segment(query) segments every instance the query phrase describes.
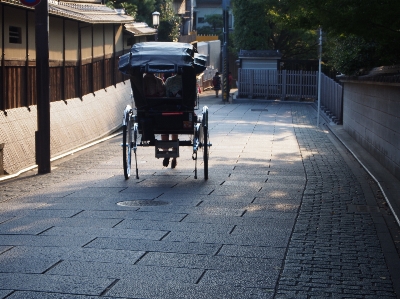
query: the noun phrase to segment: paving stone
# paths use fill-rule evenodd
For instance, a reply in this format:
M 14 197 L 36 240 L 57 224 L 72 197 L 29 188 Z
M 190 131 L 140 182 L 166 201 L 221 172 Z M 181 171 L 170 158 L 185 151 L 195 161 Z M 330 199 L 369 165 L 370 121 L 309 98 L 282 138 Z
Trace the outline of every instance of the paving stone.
M 96 277 L 119 279 L 136 279 L 142 281 L 151 281 L 156 284 L 166 281 L 170 281 L 195 284 L 199 279 L 203 272 L 203 269 L 195 269 L 170 267 L 150 266 L 144 266 L 125 263 L 114 263 L 91 261 L 63 261 L 49 270 L 46 274 L 57 275 L 63 275 L 72 276 L 79 272 L 79 276 L 85 277 L 89 277 L 96 273 Z
M 159 284 L 155 284 L 151 282 L 146 282 L 134 280 L 125 280 L 125 279 L 118 282 L 107 294 L 109 296 L 124 297 L 124 294 L 129 294 L 134 298 L 170 299 L 207 299 L 212 298 L 229 299 L 234 298 L 253 299 L 257 298 L 264 299 L 273 299 L 273 289 L 253 288 L 247 288 L 227 286 L 218 286 L 185 284 L 176 282 L 166 282 Z
M 110 297 L 98 296 L 89 296 L 74 294 L 75 295 L 70 294 L 54 293 L 39 292 L 35 291 L 36 292 L 24 291 L 16 291 L 11 294 L 8 298 L 13 299 L 18 299 L 22 298 L 27 299 L 90 299 L 99 298 L 110 299 Z
M 202 254 L 210 254 L 212 255 L 216 253 L 220 246 L 219 244 L 192 243 L 180 242 L 157 241 L 147 240 L 143 240 L 120 238 L 97 238 L 85 246 L 85 248 L 107 249 L 122 250 L 144 251 L 159 252 L 185 253 Z
M 12 290 L 0 290 L 0 296 L 1 298 L 5 298 L 13 292 Z M 10 298 L 9 296 L 8 298 Z M 20 298 L 22 298 L 21 296 Z
M 120 136 L 53 164 L 52 173 L 38 176 L 33 171 L 0 185 L 0 298 L 79 298 L 163 298 L 208 298 L 296 298 L 396 298 L 393 279 L 388 271 L 387 254 L 379 238 L 387 226 L 368 189 L 368 176 L 352 165 L 340 149 L 335 146 L 327 132 L 315 127 L 316 117 L 314 108 L 310 104 L 259 100 L 246 100 L 228 105 L 210 101 L 210 135 L 213 146 L 210 151 L 209 180 L 203 180 L 202 158 L 198 162 L 199 179 L 195 180 L 191 148 L 182 148 L 178 169 L 164 168 L 152 148 L 139 148 L 138 153 L 140 179 L 124 179 L 121 165 Z M 161 206 L 139 205 L 150 200 L 166 202 Z M 136 201 L 136 206 L 118 206 L 121 201 Z M 264 108 L 269 111 L 251 111 Z
M 82 294 L 93 295 L 100 295 L 113 281 L 112 279 L 91 277 L 50 275 L 40 274 L 26 274 L 14 273 L 11 275 L 7 273 L 0 273 L 0 279 L 3 289 L 10 289 L 20 291 L 34 291 L 54 293 L 62 293 L 82 295 Z
M 58 259 L 43 259 L 31 258 L 15 257 L 11 258 L 6 255 L 0 255 L 0 262 L 1 264 L 0 273 L 24 273 L 28 274 L 30 273 L 35 274 L 33 273 L 39 274 L 43 273 L 59 261 Z
M 145 230 L 140 231 L 132 229 L 123 229 L 107 228 L 87 227 L 83 230 L 79 227 L 53 227 L 45 231 L 40 235 L 47 236 L 70 236 L 68 237 L 77 236 L 83 236 L 90 235 L 94 237 L 124 238 L 134 239 L 149 240 L 159 240 L 163 238 L 167 233 L 167 231 L 163 231 Z

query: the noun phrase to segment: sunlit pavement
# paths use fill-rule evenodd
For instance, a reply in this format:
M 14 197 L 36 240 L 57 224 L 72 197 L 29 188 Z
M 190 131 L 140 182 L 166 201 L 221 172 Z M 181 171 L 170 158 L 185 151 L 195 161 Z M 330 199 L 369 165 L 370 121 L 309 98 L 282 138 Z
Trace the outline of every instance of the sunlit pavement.
M 162 159 L 154 159 L 154 147 L 138 147 L 139 178 L 124 179 L 122 165 L 121 135 L 53 163 L 52 173 L 37 176 L 35 170 L 0 184 L 0 298 L 131 298 L 162 299 L 193 298 L 197 299 L 224 298 L 399 298 L 399 257 L 396 246 L 394 219 L 381 197 L 379 188 L 328 129 L 316 127 L 316 110 L 311 103 L 265 101 L 240 99 L 228 105 L 210 91 L 201 94 L 200 107 L 208 105 L 211 148 L 208 181 L 203 180 L 203 153 L 198 156 L 198 179 L 194 180 L 194 165 L 191 147 L 181 147 L 177 169 L 162 167 Z

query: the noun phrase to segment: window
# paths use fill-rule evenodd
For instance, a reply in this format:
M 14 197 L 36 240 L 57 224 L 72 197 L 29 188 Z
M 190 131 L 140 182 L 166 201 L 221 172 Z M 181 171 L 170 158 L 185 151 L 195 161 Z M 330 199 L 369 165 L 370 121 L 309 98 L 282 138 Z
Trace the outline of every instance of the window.
M 9 26 L 9 43 L 20 44 L 22 43 L 21 32 L 21 27 Z
M 204 18 L 205 17 L 199 17 L 198 19 L 198 23 L 205 23 Z

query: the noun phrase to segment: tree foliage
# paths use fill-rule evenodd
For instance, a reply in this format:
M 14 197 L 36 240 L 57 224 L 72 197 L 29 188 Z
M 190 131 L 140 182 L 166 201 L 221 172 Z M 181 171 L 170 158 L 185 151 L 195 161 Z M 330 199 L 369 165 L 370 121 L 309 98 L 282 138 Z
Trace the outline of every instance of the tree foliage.
M 234 33 L 235 45 L 237 49 L 255 50 L 268 49 L 268 43 L 267 43 L 269 34 L 268 25 L 264 17 L 266 14 L 266 6 L 260 1 L 250 0 L 232 0 L 231 3 L 235 21 L 235 29 Z
M 335 69 L 345 74 L 356 74 L 360 71 L 374 67 L 375 62 L 379 60 L 377 49 L 378 45 L 374 42 L 368 42 L 358 36 L 350 35 L 348 36 L 331 37 L 326 47 L 326 56 L 330 65 Z
M 127 14 L 131 16 L 135 19 L 135 22 L 144 22 L 151 26 L 152 26 L 152 13 L 156 11 L 160 12 L 160 23 L 158 29 L 158 37 L 159 41 L 176 41 L 179 35 L 180 17 L 174 14 L 172 0 L 109 0 L 106 5 L 113 8 L 124 8 Z
M 263 50 L 267 49 L 280 51 L 284 58 L 290 58 L 305 59 L 316 58 L 316 54 L 317 38 L 314 30 L 298 29 L 291 27 L 289 22 L 291 17 L 289 7 L 285 0 L 232 0 L 233 12 L 235 19 L 235 29 L 234 34 L 235 46 L 237 49 L 256 50 Z
M 147 24 L 151 24 L 152 19 L 151 15 L 153 11 L 154 12 L 156 4 L 156 0 L 108 0 L 106 5 L 113 8 L 124 8 L 127 14 L 133 17 L 136 22 L 146 22 Z
M 204 20 L 207 24 L 208 23 L 213 30 L 213 33 L 217 35 L 218 31 L 222 31 L 223 25 L 223 19 L 222 14 L 213 14 L 211 15 L 205 15 Z
M 177 41 L 180 33 L 179 29 L 181 20 L 179 16 L 175 15 L 173 8 L 172 0 L 160 0 L 157 8 L 160 13 L 160 24 L 158 30 L 158 41 L 167 41 L 171 42 L 173 41 Z
M 395 0 L 294 0 L 286 0 L 292 13 L 292 17 L 290 21 L 292 26 L 311 29 L 320 26 L 327 32 L 330 40 L 330 47 L 328 50 L 330 58 L 330 62 L 340 71 L 347 74 L 354 74 L 361 68 L 400 63 L 400 1 Z

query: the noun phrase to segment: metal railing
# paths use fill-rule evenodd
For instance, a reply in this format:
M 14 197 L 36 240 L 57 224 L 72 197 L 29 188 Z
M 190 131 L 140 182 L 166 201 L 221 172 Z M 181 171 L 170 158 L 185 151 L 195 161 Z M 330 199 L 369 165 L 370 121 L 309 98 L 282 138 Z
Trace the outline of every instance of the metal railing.
M 336 123 L 341 124 L 343 119 L 343 86 L 327 76 L 322 73 L 321 76 L 321 107 L 324 111 L 330 118 L 330 119 Z
M 257 69 L 238 69 L 238 91 L 239 97 L 274 99 L 286 100 L 287 99 L 296 99 L 300 100 L 307 99 L 317 100 L 318 96 L 318 72 L 312 71 L 275 70 Z M 328 116 L 337 123 L 341 123 L 342 119 L 343 101 L 343 89 L 341 85 L 322 73 L 321 75 L 321 106 Z

